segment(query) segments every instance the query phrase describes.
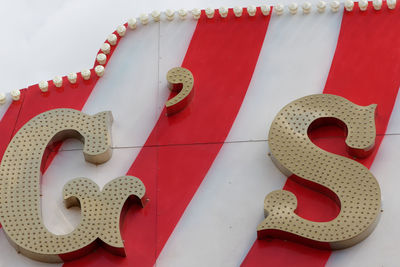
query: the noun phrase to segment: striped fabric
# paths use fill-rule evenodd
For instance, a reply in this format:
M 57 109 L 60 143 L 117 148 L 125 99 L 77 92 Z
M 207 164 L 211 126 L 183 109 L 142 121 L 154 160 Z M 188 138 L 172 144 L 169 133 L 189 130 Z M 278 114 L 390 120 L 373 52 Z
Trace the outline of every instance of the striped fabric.
M 23 90 L 21 100 L 0 106 L 0 157 L 17 130 L 35 115 L 50 109 L 65 107 L 77 109 L 89 114 L 110 109 L 115 117 L 112 129 L 113 155 L 109 162 L 96 166 L 84 161 L 81 142 L 67 139 L 58 149 L 49 152 L 42 179 L 42 214 L 45 225 L 52 233 L 63 234 L 73 231 L 80 221 L 79 209 L 64 209 L 61 192 L 63 184 L 76 177 L 89 177 L 101 187 L 114 178 L 127 174 L 137 176 L 144 182 L 150 200 L 143 210 L 133 206 L 128 212 L 121 227 L 127 253 L 125 258 L 112 255 L 101 247 L 83 258 L 63 263 L 68 266 L 250 266 L 395 266 L 400 259 L 395 243 L 400 234 L 397 226 L 398 180 L 396 176 L 400 127 L 400 111 L 396 101 L 400 78 L 400 16 L 386 8 L 376 13 L 371 6 L 366 12 L 314 12 L 307 16 L 275 15 L 263 16 L 259 9 L 255 17 L 243 16 L 236 19 L 231 9 L 227 18 L 206 18 L 204 11 L 199 21 L 193 19 L 153 22 L 128 31 L 118 42 L 107 62 L 105 75 L 86 81 L 79 77 L 77 86 L 70 85 L 64 76 L 64 88 L 58 89 L 50 81 L 49 92 L 43 95 L 36 84 Z M 340 209 L 329 198 L 297 184 L 280 173 L 268 156 L 267 134 L 273 118 L 284 105 L 300 97 L 318 93 L 326 93 L 340 95 L 360 105 L 378 104 L 376 149 L 373 155 L 359 162 L 370 168 L 382 187 L 383 211 L 380 222 L 371 236 L 356 246 L 340 251 L 319 250 L 291 242 L 274 239 L 256 240 L 256 227 L 263 219 L 263 200 L 270 191 L 283 188 L 294 192 L 299 200 L 299 215 L 314 221 L 332 220 Z M 195 79 L 195 97 L 186 109 L 170 117 L 165 116 L 164 105 L 169 96 L 166 78 L 167 70 L 180 65 L 192 71 Z M 0 230 L 0 266 L 49 266 L 31 260 L 17 253 Z M 322 132 L 311 136 L 316 143 L 328 150 L 343 153 L 343 133 L 328 128 L 327 133 Z

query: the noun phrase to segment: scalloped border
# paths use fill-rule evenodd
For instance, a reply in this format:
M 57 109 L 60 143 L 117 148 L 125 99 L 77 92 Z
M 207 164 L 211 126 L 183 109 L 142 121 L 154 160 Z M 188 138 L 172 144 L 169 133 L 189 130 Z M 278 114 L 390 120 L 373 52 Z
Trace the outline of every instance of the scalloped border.
M 56 76 L 53 80 L 47 81 L 39 81 L 38 86 L 42 92 L 47 92 L 49 87 L 49 83 L 53 83 L 56 88 L 62 87 L 64 80 L 68 80 L 71 84 L 75 84 L 77 81 L 88 80 L 94 76 L 99 78 L 104 75 L 106 65 L 111 57 L 121 39 L 125 36 L 128 28 L 133 31 L 140 25 L 144 26 L 152 22 L 159 22 L 163 20 L 171 21 L 175 19 L 176 15 L 183 21 L 188 17 L 188 13 L 191 13 L 193 19 L 198 20 L 201 16 L 205 16 L 209 19 L 213 19 L 216 15 L 223 18 L 227 17 L 229 12 L 233 12 L 236 17 L 242 17 L 246 12 L 249 17 L 259 15 L 268 16 L 274 13 L 279 16 L 285 13 L 285 7 L 282 3 L 274 6 L 264 5 L 257 7 L 251 5 L 246 8 L 236 6 L 231 8 L 222 7 L 218 9 L 207 8 L 202 10 L 195 8 L 189 12 L 183 8 L 176 11 L 168 9 L 164 12 L 154 11 L 149 14 L 142 14 L 137 18 L 131 18 L 125 23 L 117 27 L 115 31 L 109 35 L 96 54 L 96 59 L 94 65 L 91 69 L 85 69 L 78 73 L 73 73 L 63 76 Z M 369 7 L 373 7 L 375 11 L 380 11 L 385 5 L 390 11 L 396 8 L 396 0 L 388 0 L 383 2 L 382 0 L 372 0 L 374 1 L 361 0 L 356 4 L 351 0 L 346 0 L 343 4 L 345 11 L 350 12 L 354 11 L 358 8 L 362 12 L 366 11 Z M 20 90 L 13 90 L 6 95 L 5 93 L 0 93 L 0 107 L 7 102 L 7 95 L 10 94 L 13 101 L 19 101 L 21 94 Z M 293 15 L 298 14 L 299 6 L 295 1 L 287 6 L 287 11 Z M 301 6 L 302 14 L 310 14 L 312 9 L 312 4 L 309 2 L 304 2 Z M 315 6 L 318 13 L 324 13 L 328 5 L 325 1 L 321 0 Z M 342 5 L 339 1 L 335 0 L 329 3 L 330 11 L 336 13 Z M 84 79 L 76 79 L 79 75 Z

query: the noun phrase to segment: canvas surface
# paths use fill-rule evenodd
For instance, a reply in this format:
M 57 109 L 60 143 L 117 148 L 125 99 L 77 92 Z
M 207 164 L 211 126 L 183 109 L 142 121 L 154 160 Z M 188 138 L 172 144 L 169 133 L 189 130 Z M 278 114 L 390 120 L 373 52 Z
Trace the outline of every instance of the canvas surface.
M 248 266 L 287 266 L 295 263 L 300 266 L 396 266 L 398 255 L 394 241 L 400 233 L 397 229 L 397 164 L 400 123 L 400 112 L 396 101 L 400 78 L 399 24 L 398 13 L 386 9 L 376 13 L 371 6 L 366 13 L 345 11 L 291 15 L 291 14 L 263 16 L 259 9 L 256 16 L 235 18 L 231 10 L 227 19 L 218 18 L 206 19 L 204 12 L 199 20 L 192 19 L 152 22 L 127 31 L 108 58 L 104 76 L 97 80 L 94 72 L 91 81 L 75 88 L 69 87 L 66 77 L 64 90 L 56 89 L 50 80 L 49 95 L 44 96 L 36 84 L 23 91 L 21 100 L 0 106 L 0 128 L 2 153 L 13 135 L 24 123 L 40 112 L 59 107 L 72 107 L 91 115 L 109 109 L 115 118 L 112 129 L 113 155 L 109 162 L 97 166 L 84 161 L 81 142 L 69 139 L 55 152 L 43 175 L 41 183 L 43 219 L 46 226 L 53 233 L 64 234 L 72 231 L 80 222 L 79 209 L 65 209 L 61 192 L 64 184 L 76 177 L 89 177 L 101 187 L 114 178 L 127 174 L 139 177 L 146 186 L 150 201 L 144 209 L 130 209 L 121 228 L 127 251 L 126 259 L 112 255 L 101 248 L 82 259 L 64 264 L 72 266 Z M 273 190 L 285 188 L 300 194 L 302 215 L 310 219 L 325 220 L 337 214 L 337 206 L 327 198 L 293 184 L 277 169 L 268 156 L 268 131 L 274 117 L 283 106 L 300 97 L 321 93 L 342 95 L 360 106 L 378 103 L 376 154 L 361 163 L 370 166 L 382 189 L 383 211 L 380 222 L 371 236 L 356 246 L 336 252 L 321 251 L 289 242 L 256 239 L 256 227 L 264 219 L 263 204 L 265 196 Z M 164 106 L 170 94 L 165 75 L 170 68 L 182 66 L 192 71 L 195 81 L 193 101 L 180 113 L 167 118 Z M 1 266 L 44 266 L 17 253 L 1 231 L 0 240 Z M 342 132 L 333 130 L 332 143 L 325 142 L 326 136 L 314 136 L 316 142 L 335 152 L 344 150 Z

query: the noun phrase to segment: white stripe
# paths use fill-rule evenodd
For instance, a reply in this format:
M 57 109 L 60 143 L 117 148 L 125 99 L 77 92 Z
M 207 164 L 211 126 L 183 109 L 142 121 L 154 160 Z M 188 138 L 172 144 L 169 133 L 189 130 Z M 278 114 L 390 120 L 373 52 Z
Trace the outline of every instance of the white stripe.
M 263 219 L 263 202 L 266 195 L 276 189 L 281 189 L 286 179 L 277 169 L 267 156 L 268 148 L 266 141 L 252 142 L 250 140 L 265 140 L 270 124 L 278 111 L 291 101 L 309 94 L 322 93 L 336 46 L 342 14 L 327 12 L 323 14 L 315 14 L 307 16 L 297 16 L 285 15 L 278 17 L 272 17 L 262 49 L 248 92 L 227 140 L 231 142 L 242 141 L 237 143 L 225 143 L 205 179 L 186 210 L 158 259 L 157 266 L 239 266 L 256 238 L 256 227 Z
M 390 135 L 396 134 L 400 134 L 400 94 L 398 94 L 396 100 L 396 101 L 391 114 L 387 129 L 386 130 L 386 134 L 392 134 Z M 379 105 L 377 108 L 379 109 Z
M 336 46 L 342 18 L 342 12 L 335 13 L 327 12 L 322 14 L 316 14 L 305 16 L 300 15 L 294 16 L 289 14 L 281 16 L 273 16 L 269 25 L 264 45 L 245 99 L 236 121 L 226 141 L 266 140 L 271 122 L 281 108 L 293 100 L 311 94 L 322 93 L 325 85 Z

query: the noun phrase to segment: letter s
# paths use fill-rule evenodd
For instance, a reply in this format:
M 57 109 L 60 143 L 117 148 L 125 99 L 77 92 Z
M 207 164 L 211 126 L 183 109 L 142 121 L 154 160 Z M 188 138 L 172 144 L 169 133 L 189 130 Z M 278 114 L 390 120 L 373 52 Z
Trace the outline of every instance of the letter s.
M 283 108 L 274 119 L 271 126 L 268 140 L 272 158 L 277 167 L 286 175 L 296 174 L 300 182 L 323 192 L 328 189 L 334 193 L 340 208 L 340 212 L 336 218 L 327 222 L 313 222 L 300 217 L 295 212 L 297 205 L 297 199 L 293 193 L 283 190 L 273 191 L 265 197 L 264 208 L 266 218 L 258 227 L 258 239 L 269 236 L 293 240 L 321 248 L 339 249 L 349 247 L 365 239 L 374 229 L 378 221 L 381 205 L 381 196 L 379 184 L 370 171 L 363 165 L 351 159 L 325 151 L 312 143 L 308 136 L 308 132 L 310 128 L 321 123 L 341 122 L 346 126 L 347 130 L 346 144 L 351 155 L 358 157 L 366 157 L 374 147 L 376 134 L 375 125 L 375 113 L 376 105 L 365 106 L 359 106 L 341 97 L 327 94 L 318 94 L 304 97 L 294 101 Z

